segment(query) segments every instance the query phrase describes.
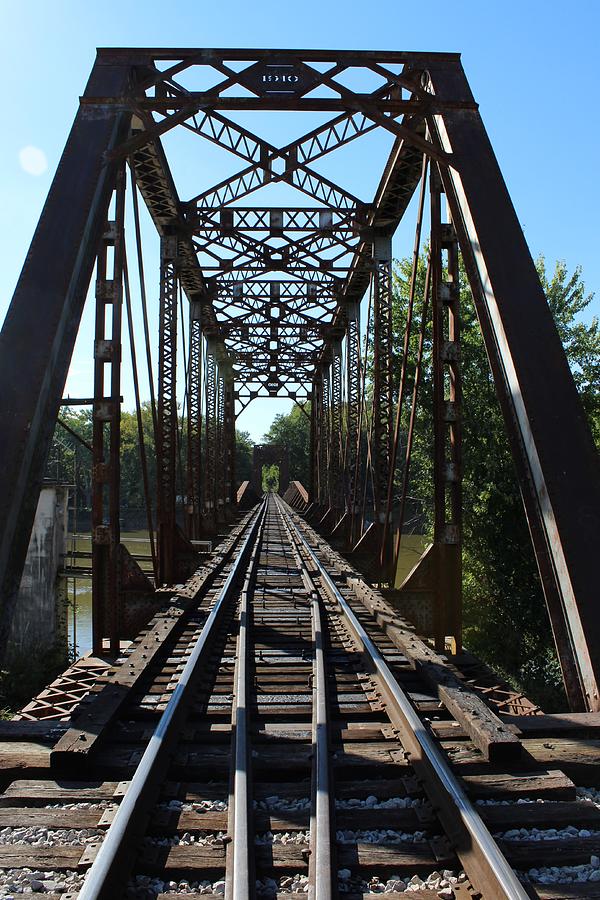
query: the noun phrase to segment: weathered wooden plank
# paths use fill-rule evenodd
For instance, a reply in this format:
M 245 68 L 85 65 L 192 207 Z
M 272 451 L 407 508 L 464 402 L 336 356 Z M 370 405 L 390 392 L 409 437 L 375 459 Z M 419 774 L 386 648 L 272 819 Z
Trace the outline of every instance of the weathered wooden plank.
M 524 828 L 556 828 L 571 825 L 581 828 L 590 827 L 600 831 L 600 809 L 593 803 L 581 801 L 569 802 L 557 801 L 550 803 L 534 803 L 488 806 L 478 806 L 478 811 L 489 827 L 496 831 L 502 831 L 517 827 Z
M 592 854 L 598 855 L 600 848 L 600 842 L 598 837 L 583 837 L 579 836 L 571 839 L 552 839 L 539 841 L 522 839 L 517 841 L 499 840 L 498 843 L 511 864 L 520 869 L 528 869 L 533 867 L 574 865 L 588 863 Z
M 580 786 L 600 786 L 600 739 L 570 739 L 561 737 L 544 739 L 540 738 L 523 740 L 523 745 L 527 752 L 542 765 L 548 767 L 559 767 Z
M 579 900 L 579 898 L 586 898 L 586 900 L 600 900 L 600 882 L 578 882 L 580 883 L 547 885 L 537 884 L 534 885 L 538 896 L 541 900 Z
M 21 740 L 0 742 L 0 770 L 9 770 L 46 769 L 50 768 L 51 752 L 51 746 L 40 740 L 25 741 Z
M 20 720 L 0 720 L 0 741 L 29 741 L 34 740 L 42 742 L 53 743 L 69 728 L 65 722 L 54 720 L 32 720 L 22 719 Z
M 30 845 L 0 844 L 0 868 L 30 868 L 35 870 L 72 869 L 77 869 L 85 849 L 83 846 L 75 846 L 60 844 L 56 844 L 46 847 L 42 847 Z
M 556 737 L 565 736 L 576 737 L 591 736 L 600 734 L 600 712 L 572 713 L 566 713 L 522 716 L 509 716 L 503 715 L 502 719 L 519 735 L 530 738 L 537 737 Z
M 49 809 L 44 807 L 37 806 L 33 807 L 0 807 L 0 828 L 9 827 L 13 828 L 30 827 L 46 827 L 54 829 L 72 829 L 97 828 L 103 814 L 103 810 L 75 809 Z
M 375 816 L 378 828 L 390 828 L 407 831 L 423 829 L 426 820 L 418 815 L 414 809 L 377 809 L 360 808 L 336 811 L 335 820 L 337 829 L 372 829 Z M 190 811 L 158 810 L 153 813 L 150 825 L 151 834 L 213 832 L 226 831 L 228 827 L 228 811 Z M 281 811 L 274 813 L 260 810 L 253 812 L 254 829 L 259 833 L 268 832 L 289 832 L 308 830 L 310 823 L 310 811 L 307 809 L 292 813 Z M 96 824 L 102 816 L 102 826 L 109 825 L 116 812 L 115 807 L 102 815 L 102 811 L 88 812 L 85 819 L 91 821 L 95 818 Z M 36 819 L 32 816 L 29 821 L 40 823 L 43 819 L 43 815 Z M 79 825 L 71 827 L 97 827 L 97 825 Z M 7 812 L 19 813 L 18 809 Z
M 453 863 L 455 858 L 450 852 L 444 856 L 434 850 L 428 841 L 385 844 L 337 844 L 337 860 L 340 867 L 364 869 L 374 874 L 387 871 L 391 872 L 414 871 Z M 166 848 L 144 847 L 140 855 L 140 866 L 149 872 L 163 871 L 172 872 L 222 872 L 225 865 L 225 850 L 222 844 L 200 845 L 196 844 Z M 308 866 L 305 845 L 260 844 L 255 846 L 254 859 L 258 873 L 307 872 Z
M 505 773 L 466 775 L 461 776 L 467 791 L 472 797 L 480 799 L 490 798 L 505 799 L 516 799 L 523 797 L 557 800 L 576 800 L 576 787 L 572 780 L 560 771 L 544 771 L 546 772 Z
M 113 781 L 105 781 L 87 782 L 75 781 L 29 780 L 22 779 L 13 781 L 0 797 L 0 807 L 23 805 L 65 802 L 95 802 L 112 799 L 119 788 L 119 782 Z

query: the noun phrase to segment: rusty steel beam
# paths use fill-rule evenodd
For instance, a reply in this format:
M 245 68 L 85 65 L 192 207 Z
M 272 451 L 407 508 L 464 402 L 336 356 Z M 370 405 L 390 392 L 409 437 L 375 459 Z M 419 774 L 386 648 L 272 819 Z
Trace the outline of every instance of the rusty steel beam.
M 392 255 L 391 238 L 379 235 L 375 240 L 373 248 L 373 307 L 374 311 L 373 348 L 373 442 L 372 447 L 373 465 L 375 522 L 379 525 L 383 524 L 385 513 L 387 489 L 390 467 L 392 446 L 393 392 L 392 291 Z
M 51 187 L 0 335 L 0 377 L 3 387 L 0 397 L 0 523 L 0 659 L 4 654 L 46 462 L 90 278 L 115 179 L 115 166 L 105 164 L 104 154 L 116 146 L 127 134 L 130 116 L 117 108 L 105 109 L 90 115 L 84 107 L 78 111 Z M 129 65 L 122 61 L 110 61 L 98 57 L 83 96 L 122 95 L 128 85 Z
M 158 392 L 157 421 L 158 425 L 156 453 L 157 457 L 157 516 L 158 538 L 158 576 L 160 584 L 173 584 L 176 580 L 176 519 L 178 419 L 176 389 L 177 349 L 178 245 L 177 237 L 164 235 L 161 240 L 159 331 Z
M 569 700 L 573 709 L 600 710 L 600 618 L 598 611 L 596 559 L 600 538 L 600 467 L 586 415 L 573 380 L 561 341 L 521 228 L 479 113 L 474 109 L 449 111 L 431 118 L 431 126 L 442 147 L 455 155 L 456 168 L 442 168 L 442 175 L 464 257 L 519 476 L 523 498 Z M 472 95 L 459 60 L 428 63 L 430 88 L 438 98 L 472 101 Z
M 460 292 L 457 235 L 451 223 L 443 222 L 441 179 L 436 165 L 432 163 L 430 181 L 431 207 L 431 234 L 430 247 L 433 325 L 432 346 L 434 466 L 434 540 L 438 560 L 435 590 L 436 606 L 434 613 L 435 648 L 444 652 L 448 636 L 453 640 L 453 652 L 461 652 L 462 566 L 461 534 L 462 530 L 462 467 L 461 436 L 462 396 L 460 330 Z
M 202 463 L 201 439 L 202 421 L 202 385 L 203 345 L 200 303 L 194 301 L 190 304 L 189 337 L 188 389 L 188 434 L 187 483 L 187 536 L 194 541 L 201 538 Z
M 108 635 L 111 655 L 119 656 L 121 624 L 120 511 L 120 427 L 121 409 L 120 388 L 122 357 L 121 333 L 122 329 L 125 197 L 125 172 L 122 166 L 117 176 L 114 221 L 109 221 L 100 245 L 97 265 L 94 358 L 93 449 L 92 482 L 92 634 L 93 650 L 96 655 L 103 654 L 103 638 Z M 106 338 L 108 317 L 110 317 L 110 338 Z M 112 249 L 112 267 L 109 271 L 109 249 Z

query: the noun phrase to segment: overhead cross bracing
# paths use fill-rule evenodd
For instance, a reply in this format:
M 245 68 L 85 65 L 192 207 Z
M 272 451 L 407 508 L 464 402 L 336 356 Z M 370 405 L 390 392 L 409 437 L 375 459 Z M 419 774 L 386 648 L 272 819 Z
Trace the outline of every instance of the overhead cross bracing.
M 292 51 L 276 53 L 260 74 L 260 53 L 239 52 L 239 60 L 219 51 L 183 59 L 173 66 L 158 57 L 153 62 L 164 71 L 143 77 L 130 103 L 140 129 L 118 153 L 133 152 L 135 174 L 155 221 L 186 232 L 180 249 L 187 261 L 192 244 L 205 280 L 204 290 L 217 321 L 225 350 L 232 355 L 238 382 L 238 410 L 257 396 L 286 396 L 302 401 L 308 400 L 313 372 L 333 327 L 343 327 L 346 303 L 362 299 L 372 266 L 371 228 L 393 231 L 410 199 L 421 172 L 422 147 L 425 143 L 423 118 L 412 120 L 430 101 L 403 54 L 378 54 L 369 59 L 361 55 L 319 54 L 312 62 Z M 190 199 L 175 204 L 182 212 L 178 216 L 165 200 L 164 182 L 172 183 L 161 154 L 143 153 L 149 136 L 163 135 L 177 128 L 184 129 L 247 162 L 239 171 Z M 326 177 L 312 164 L 381 127 L 389 131 L 395 144 L 387 164 L 381 161 L 384 174 L 374 202 L 359 199 L 347 185 Z M 314 114 L 333 113 L 332 117 L 291 141 L 277 147 L 229 117 L 241 113 L 273 111 L 285 112 L 292 109 Z M 260 204 L 261 188 L 287 185 L 312 206 L 240 206 L 249 198 Z M 192 265 L 183 283 L 188 292 L 197 290 L 198 273 Z M 344 80 L 369 84 L 350 91 Z M 185 85 L 200 80 L 205 88 L 200 92 Z M 411 113 L 405 125 L 397 121 Z
M 119 429 L 122 316 L 129 315 L 133 265 L 127 261 L 125 232 L 141 241 L 138 222 L 126 222 L 124 195 L 140 193 L 160 236 L 159 332 L 154 420 L 158 462 L 156 582 L 179 581 L 197 560 L 191 541 L 225 523 L 236 501 L 235 415 L 258 396 L 291 397 L 311 418 L 311 471 L 308 515 L 349 551 L 374 562 L 378 581 L 389 581 L 406 512 L 412 432 L 420 378 L 407 370 L 407 343 L 418 337 L 418 374 L 427 363 L 432 371 L 433 544 L 422 560 L 421 575 L 435 582 L 431 632 L 439 648 L 449 637 L 460 647 L 461 473 L 461 377 L 459 255 L 468 277 L 508 432 L 569 697 L 574 708 L 599 706 L 600 635 L 595 606 L 594 554 L 600 532 L 600 475 L 591 436 L 545 297 L 457 54 L 349 51 L 153 49 L 100 49 L 0 337 L 0 419 L 8 437 L 0 443 L 0 579 L 3 605 L 0 651 L 14 604 L 45 464 L 92 269 L 97 263 L 94 404 L 94 568 L 101 612 L 96 626 L 117 648 L 126 591 L 152 589 L 128 563 L 119 539 Z M 392 236 L 412 203 L 417 217 L 405 346 L 398 346 L 393 318 Z M 390 151 L 375 173 L 374 153 L 363 153 L 359 165 L 373 177 L 371 197 L 362 196 L 346 154 L 384 135 Z M 174 136 L 211 147 L 234 165 L 180 165 Z M 417 296 L 416 262 L 426 246 L 428 262 L 424 296 Z M 302 114 L 312 118 L 309 130 L 292 138 L 285 129 Z M 184 436 L 178 406 L 183 404 L 188 429 Z M 183 367 L 186 383 L 183 392 L 177 376 Z

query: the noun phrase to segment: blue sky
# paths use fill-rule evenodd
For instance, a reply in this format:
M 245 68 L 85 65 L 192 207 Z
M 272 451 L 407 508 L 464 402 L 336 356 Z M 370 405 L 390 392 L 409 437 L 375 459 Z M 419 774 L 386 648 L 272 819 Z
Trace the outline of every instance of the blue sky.
M 461 52 L 464 65 L 533 254 L 544 252 L 550 265 L 563 258 L 570 269 L 580 263 L 588 290 L 598 292 L 593 311 L 600 312 L 600 257 L 598 250 L 599 180 L 596 167 L 600 129 L 597 68 L 600 7 L 594 0 L 502 2 L 429 0 L 427 4 L 382 0 L 356 5 L 340 0 L 308 0 L 290 5 L 283 2 L 204 2 L 140 0 L 89 2 L 70 0 L 30 0 L 24 4 L 0 0 L 0 71 L 5 89 L 3 101 L 3 137 L 0 143 L 0 321 L 8 304 L 98 46 L 328 47 L 358 49 L 444 50 Z M 268 401 L 252 404 L 239 423 L 259 440 L 276 412 L 287 410 L 290 402 Z M 74 394 L 90 388 L 89 322 L 76 349 L 69 387 Z M 362 186 L 367 194 L 378 173 L 374 168 L 370 179 L 365 172 Z M 124 388 L 126 406 L 133 404 L 128 382 Z M 395 249 L 401 255 L 410 252 L 409 242 Z M 368 155 L 361 165 L 368 169 Z

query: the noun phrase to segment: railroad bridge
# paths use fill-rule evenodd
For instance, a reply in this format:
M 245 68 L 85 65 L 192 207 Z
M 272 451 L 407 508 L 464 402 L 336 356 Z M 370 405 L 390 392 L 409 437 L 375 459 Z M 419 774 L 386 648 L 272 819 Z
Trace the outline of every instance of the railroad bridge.
M 94 389 L 91 406 L 93 650 L 1 729 L 0 886 L 58 897 L 177 897 L 179 893 L 271 897 L 306 891 L 318 899 L 420 889 L 423 896 L 600 897 L 598 759 L 600 641 L 595 557 L 600 531 L 600 477 L 593 442 L 555 325 L 458 55 L 445 53 L 115 48 L 99 50 L 0 335 L 0 590 L 0 653 L 5 652 L 42 480 L 88 291 L 92 281 Z M 471 291 L 512 451 L 571 712 L 547 716 L 463 649 L 461 604 L 462 476 L 461 271 Z M 310 420 L 310 475 L 306 486 L 293 480 L 282 496 L 250 497 L 236 476 L 235 418 L 258 397 L 290 398 Z M 152 573 L 143 572 L 121 542 L 120 423 L 124 377 L 133 379 L 152 563 Z M 431 411 L 432 539 L 400 586 L 395 577 L 407 515 L 415 421 L 423 409 Z M 408 233 L 412 259 L 401 340 L 393 313 L 393 241 Z M 152 484 L 141 413 L 141 376 L 147 368 L 157 473 Z M 198 152 L 204 164 L 178 168 L 177 136 L 233 160 L 233 171 Z M 351 180 L 384 149 L 373 195 L 366 198 Z M 431 369 L 432 396 L 423 398 L 424 367 Z M 357 168 L 347 153 L 365 145 Z

